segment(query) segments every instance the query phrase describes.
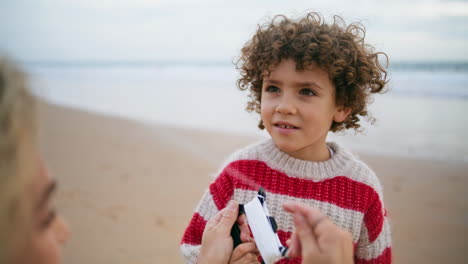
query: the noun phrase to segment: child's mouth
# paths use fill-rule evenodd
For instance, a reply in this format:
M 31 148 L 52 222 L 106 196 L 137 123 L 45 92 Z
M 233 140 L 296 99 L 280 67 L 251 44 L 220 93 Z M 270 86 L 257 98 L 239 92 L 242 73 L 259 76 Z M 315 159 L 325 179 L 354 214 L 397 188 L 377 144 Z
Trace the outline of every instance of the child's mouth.
M 299 129 L 299 127 L 297 127 L 291 124 L 287 123 L 275 123 L 274 126 L 285 129 Z

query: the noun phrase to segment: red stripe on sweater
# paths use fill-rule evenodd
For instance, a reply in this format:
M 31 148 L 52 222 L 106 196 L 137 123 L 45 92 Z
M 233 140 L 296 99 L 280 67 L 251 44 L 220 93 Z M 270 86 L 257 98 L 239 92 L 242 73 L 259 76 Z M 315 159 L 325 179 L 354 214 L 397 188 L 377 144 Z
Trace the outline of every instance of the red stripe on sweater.
M 308 199 L 313 199 L 338 205 L 339 207 L 350 209 L 361 212 L 365 212 L 373 201 L 378 200 L 378 194 L 369 186 L 360 182 L 355 181 L 343 176 L 339 176 L 321 181 L 317 182 L 307 179 L 294 178 L 271 168 L 264 162 L 253 160 L 239 160 L 228 165 L 221 175 L 228 174 L 228 177 L 220 177 L 223 179 L 229 179 L 229 184 L 235 183 L 235 188 L 250 190 L 257 190 L 258 186 L 262 186 L 269 192 L 301 198 Z M 234 176 L 233 171 L 237 172 Z
M 388 264 L 392 262 L 392 257 L 391 248 L 389 247 L 385 249 L 379 257 L 372 259 L 368 260 L 360 259 L 355 259 L 355 263 L 358 264 Z
M 278 230 L 277 233 L 280 240 L 283 245 L 286 246 L 286 240 L 290 238 L 292 234 L 291 232 L 287 232 L 280 230 Z
M 207 222 L 202 216 L 197 213 L 196 212 L 193 216 L 189 225 L 185 231 L 184 235 L 182 239 L 181 244 L 200 245 L 203 233 L 204 230 Z
M 303 179 L 290 177 L 283 173 L 269 167 L 265 162 L 254 160 L 240 160 L 231 163 L 224 169 L 214 183 L 209 187 L 215 203 L 219 209 L 223 209 L 232 197 L 234 188 L 256 191 L 260 185 L 270 192 L 300 198 L 317 200 L 334 204 L 340 207 L 365 213 L 364 221 L 368 230 L 370 243 L 377 238 L 383 227 L 383 212 L 381 203 L 377 193 L 373 188 L 365 184 L 343 176 L 339 176 L 319 182 Z
M 371 242 L 375 241 L 381 232 L 383 228 L 384 219 L 383 210 L 381 205 L 380 200 L 376 200 L 370 207 L 364 216 L 364 222 L 368 231 L 369 241 Z
M 230 178 L 227 174 L 222 174 L 218 177 L 217 177 L 215 181 L 209 186 L 210 192 L 212 194 L 213 200 L 218 209 L 219 210 L 220 210 L 226 207 L 227 203 L 232 199 L 234 189 L 234 185 L 231 180 L 231 176 Z M 226 168 L 222 171 L 225 171 L 230 168 Z

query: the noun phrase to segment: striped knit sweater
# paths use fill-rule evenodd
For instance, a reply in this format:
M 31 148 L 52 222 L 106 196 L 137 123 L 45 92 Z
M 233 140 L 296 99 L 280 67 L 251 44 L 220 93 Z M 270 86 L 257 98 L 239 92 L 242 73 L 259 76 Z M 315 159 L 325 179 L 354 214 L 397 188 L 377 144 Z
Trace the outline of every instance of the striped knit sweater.
M 267 193 L 268 209 L 270 213 L 276 220 L 278 227 L 278 235 L 283 244 L 291 235 L 294 229 L 292 217 L 282 209 L 282 204 L 287 201 L 297 201 L 317 207 L 337 225 L 349 231 L 352 235 L 355 248 L 355 263 L 391 263 L 391 247 L 390 228 L 383 203 L 382 188 L 378 179 L 370 168 L 336 143 L 327 143 L 334 152 L 332 158 L 323 162 L 313 162 L 296 159 L 278 149 L 271 139 L 251 146 L 234 153 L 227 161 L 200 201 L 181 241 L 181 251 L 187 263 L 196 263 L 200 249 L 203 231 L 207 221 L 226 205 L 232 198 L 240 203 L 246 203 L 255 197 L 260 186 L 264 187 Z M 279 263 L 301 263 L 300 258 L 289 260 L 284 259 Z

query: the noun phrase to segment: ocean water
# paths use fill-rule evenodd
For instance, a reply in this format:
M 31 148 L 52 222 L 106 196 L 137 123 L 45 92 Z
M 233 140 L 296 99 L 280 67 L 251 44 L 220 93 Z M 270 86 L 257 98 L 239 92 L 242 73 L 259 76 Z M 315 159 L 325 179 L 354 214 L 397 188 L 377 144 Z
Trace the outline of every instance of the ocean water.
M 203 129 L 255 135 L 269 136 L 257 129 L 258 115 L 249 113 L 244 110 L 248 98 L 247 93 L 239 90 L 235 85 L 238 75 L 233 65 L 225 64 L 194 64 L 172 63 L 150 64 L 110 64 L 93 65 L 64 65 L 34 64 L 25 66 L 31 78 L 31 84 L 35 93 L 46 100 L 56 104 L 148 122 Z M 444 67 L 433 67 L 403 64 L 390 70 L 389 92 L 382 95 L 376 95 L 369 109 L 377 121 L 374 125 L 364 123 L 364 132 L 356 134 L 352 131 L 336 134 L 330 134 L 329 139 L 343 143 L 355 151 L 418 158 L 427 158 L 468 162 L 468 141 L 465 137 L 468 126 L 468 68 L 463 65 L 441 65 Z

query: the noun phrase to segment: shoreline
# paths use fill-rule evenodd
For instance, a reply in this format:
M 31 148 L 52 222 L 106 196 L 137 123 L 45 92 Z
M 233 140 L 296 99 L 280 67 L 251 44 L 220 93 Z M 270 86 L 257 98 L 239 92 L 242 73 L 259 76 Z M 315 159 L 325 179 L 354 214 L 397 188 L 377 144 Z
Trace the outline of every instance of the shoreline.
M 358 133 L 352 130 L 328 134 L 327 141 L 335 141 L 355 152 L 372 156 L 374 155 L 392 158 L 398 158 L 402 157 L 414 160 L 433 160 L 453 162 L 463 162 L 468 164 L 468 144 L 463 140 L 464 136 L 459 131 L 465 130 L 463 120 L 456 121 L 462 110 L 468 105 L 468 101 L 462 100 L 453 101 L 456 115 L 452 116 L 440 124 L 440 128 L 435 129 L 430 125 L 424 124 L 430 121 L 423 115 L 420 120 L 406 128 L 408 132 L 404 131 L 403 128 L 392 128 L 392 124 L 396 123 L 398 114 L 383 109 L 395 99 L 406 101 L 405 105 L 416 98 L 402 98 L 393 96 L 390 100 L 386 99 L 380 104 L 370 105 L 376 108 L 369 111 L 377 118 L 376 124 L 372 125 L 367 122 L 362 122 L 363 131 Z M 198 131 L 202 133 L 227 134 L 242 137 L 268 138 L 266 131 L 262 131 L 257 128 L 256 114 L 250 115 L 244 111 L 238 112 L 242 118 L 233 120 L 233 122 L 240 122 L 239 127 L 232 129 L 233 126 L 224 120 L 216 126 L 204 116 L 200 118 L 205 121 L 206 126 L 194 121 L 184 124 L 180 116 L 171 121 L 167 117 L 161 118 L 161 114 L 156 114 L 157 118 L 153 120 L 135 113 L 126 112 L 114 113 L 100 109 L 93 109 L 89 106 L 77 105 L 72 106 L 47 102 L 58 107 L 100 116 L 144 124 L 148 126 L 162 126 L 179 130 L 185 130 Z M 435 102 L 427 101 L 427 98 L 417 98 L 416 105 L 421 105 L 417 108 L 425 109 L 434 103 L 436 108 L 443 108 L 450 100 L 438 98 Z M 419 110 L 404 118 L 409 120 L 417 119 L 423 110 Z M 417 132 L 417 123 L 426 129 L 426 135 L 421 131 Z M 440 113 L 438 119 L 445 115 L 449 116 L 450 112 Z M 388 112 L 382 117 L 382 112 Z

